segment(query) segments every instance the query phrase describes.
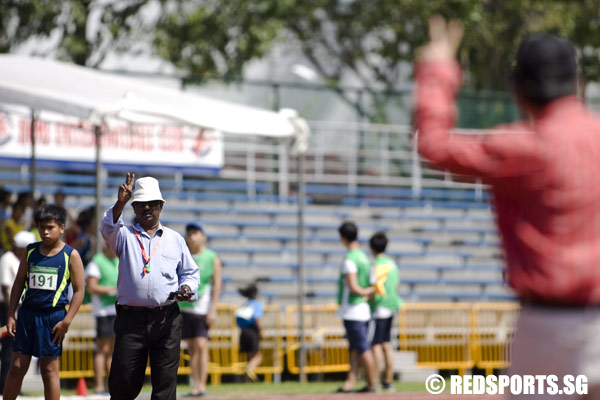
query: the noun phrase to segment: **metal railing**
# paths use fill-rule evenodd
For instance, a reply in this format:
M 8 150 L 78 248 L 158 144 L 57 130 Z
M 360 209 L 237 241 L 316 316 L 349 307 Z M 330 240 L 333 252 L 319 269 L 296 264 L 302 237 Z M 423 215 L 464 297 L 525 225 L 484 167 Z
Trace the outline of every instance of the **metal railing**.
M 487 374 L 510 365 L 512 340 L 514 335 L 520 305 L 512 303 L 412 303 L 403 305 L 398 316 L 399 350 L 416 352 L 418 366 L 442 369 L 457 369 L 462 374 L 468 369 L 476 366 L 485 370 Z M 304 312 L 305 345 L 307 350 L 306 373 L 346 372 L 349 367 L 348 347 L 342 321 L 336 314 L 338 305 L 305 305 Z M 265 381 L 277 380 L 286 367 L 291 374 L 299 374 L 298 306 L 290 305 L 282 312 L 277 306 L 266 306 L 264 316 L 261 320 L 266 336 L 261 342 L 263 361 L 255 372 L 265 376 Z M 239 353 L 239 331 L 235 323 L 235 306 L 221 303 L 218 307 L 218 317 L 210 332 L 209 351 L 209 372 L 212 384 L 219 384 L 223 374 L 243 374 L 246 363 L 245 356 Z M 95 322 L 89 305 L 83 305 L 75 318 L 65 338 L 59 373 L 61 378 L 93 377 L 93 366 Z M 189 357 L 183 343 L 178 374 L 190 374 Z

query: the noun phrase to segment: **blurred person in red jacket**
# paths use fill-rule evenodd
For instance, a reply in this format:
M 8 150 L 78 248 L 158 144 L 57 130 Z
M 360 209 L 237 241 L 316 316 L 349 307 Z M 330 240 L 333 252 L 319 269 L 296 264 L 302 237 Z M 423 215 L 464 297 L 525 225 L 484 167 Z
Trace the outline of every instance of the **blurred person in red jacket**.
M 564 376 L 587 375 L 590 398 L 600 398 L 600 240 L 600 180 L 596 175 L 600 165 L 600 118 L 590 112 L 576 95 L 578 78 L 575 48 L 568 40 L 545 33 L 529 36 L 520 44 L 512 73 L 512 81 L 517 102 L 528 121 L 496 127 L 493 134 L 476 137 L 451 133 L 456 120 L 455 97 L 461 82 L 461 71 L 455 57 L 463 32 L 462 23 L 455 21 L 447 22 L 437 15 L 430 20 L 430 41 L 419 51 L 416 67 L 416 121 L 418 148 L 421 155 L 437 167 L 451 172 L 478 177 L 490 186 L 506 258 L 508 283 L 521 299 L 522 306 L 513 347 L 510 373 L 514 375 L 556 375 L 561 383 Z

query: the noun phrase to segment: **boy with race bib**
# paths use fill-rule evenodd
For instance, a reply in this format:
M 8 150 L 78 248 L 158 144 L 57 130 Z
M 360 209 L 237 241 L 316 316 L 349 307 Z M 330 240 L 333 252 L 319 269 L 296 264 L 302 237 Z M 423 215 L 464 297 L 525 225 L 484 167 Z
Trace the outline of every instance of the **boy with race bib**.
M 44 385 L 44 399 L 60 399 L 59 358 L 62 352 L 62 342 L 69 327 L 82 302 L 84 294 L 84 269 L 79 253 L 61 240 L 66 221 L 66 210 L 62 207 L 54 205 L 46 205 L 35 213 L 35 221 L 41 237 L 41 241 L 28 245 L 26 253 L 23 257 L 11 292 L 8 315 L 7 327 L 9 335 L 15 339 L 13 343 L 13 355 L 3 394 L 3 399 L 14 400 L 19 393 L 32 356 L 40 358 L 40 369 Z M 68 287 L 72 282 L 73 294 L 68 313 L 65 308 L 69 304 Z M 17 319 L 15 315 L 17 306 L 22 296 L 22 303 Z

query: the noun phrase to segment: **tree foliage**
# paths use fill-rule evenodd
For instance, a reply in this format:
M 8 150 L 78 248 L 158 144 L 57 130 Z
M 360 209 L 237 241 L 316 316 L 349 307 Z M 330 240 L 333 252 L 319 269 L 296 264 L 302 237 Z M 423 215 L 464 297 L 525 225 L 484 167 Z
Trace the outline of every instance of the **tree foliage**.
M 43 49 L 36 49 L 35 54 L 48 55 L 81 65 L 96 67 L 101 63 L 108 52 L 117 50 L 130 50 L 137 37 L 144 33 L 144 21 L 140 14 L 141 9 L 150 1 L 146 0 L 115 0 L 111 1 L 91 0 L 2 0 L 2 13 L 0 13 L 0 52 L 8 52 L 32 38 L 41 41 L 49 41 L 50 45 Z
M 130 51 L 141 37 L 151 42 L 157 54 L 177 67 L 187 77 L 197 81 L 218 78 L 229 82 L 242 79 L 245 66 L 252 60 L 263 57 L 277 42 L 298 48 L 321 76 L 322 80 L 358 111 L 371 120 L 385 120 L 385 106 L 392 91 L 411 79 L 411 67 L 417 50 L 427 39 L 427 20 L 434 12 L 465 22 L 465 37 L 459 56 L 465 72 L 465 86 L 471 89 L 503 90 L 507 88 L 507 73 L 519 42 L 527 33 L 545 30 L 559 33 L 573 40 L 579 50 L 582 73 L 587 82 L 600 81 L 600 3 L 596 0 L 401 0 L 130 0 L 1 0 L 3 11 L 0 15 L 0 52 L 7 52 L 32 37 L 54 39 L 55 45 L 53 55 L 83 65 L 98 66 L 109 50 Z M 354 82 L 368 95 L 362 98 L 339 89 L 344 82 Z M 142 15 L 143 8 L 150 3 L 160 6 L 162 11 L 149 23 Z
M 228 1 L 214 0 L 192 1 L 182 0 L 171 3 L 170 9 L 159 21 L 156 27 L 154 45 L 159 55 L 179 68 L 195 80 L 218 78 L 230 81 L 243 79 L 243 66 L 249 61 L 261 57 L 270 50 L 273 41 L 284 26 L 274 16 L 278 15 L 281 1 L 273 0 L 246 0 Z

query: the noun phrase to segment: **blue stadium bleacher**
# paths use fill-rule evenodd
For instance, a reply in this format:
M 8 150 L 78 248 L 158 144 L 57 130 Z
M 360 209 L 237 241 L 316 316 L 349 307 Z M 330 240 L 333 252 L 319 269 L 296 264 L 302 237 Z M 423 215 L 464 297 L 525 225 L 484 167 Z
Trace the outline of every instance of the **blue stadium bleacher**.
M 436 300 L 505 300 L 514 298 L 508 290 L 503 289 L 502 266 L 498 261 L 499 242 L 489 204 L 472 190 L 442 189 L 422 189 L 419 198 L 413 199 L 411 188 L 401 188 L 358 186 L 354 192 L 342 185 L 307 185 L 307 201 L 305 226 L 307 286 L 311 299 L 335 302 L 335 287 L 344 255 L 346 251 L 340 243 L 337 229 L 343 220 L 354 220 L 362 232 L 359 242 L 366 251 L 368 235 L 379 230 L 387 232 L 390 239 L 389 254 L 398 262 L 402 283 L 401 295 L 410 301 Z M 205 224 L 210 247 L 218 252 L 224 263 L 224 297 L 238 300 L 236 288 L 249 280 L 258 279 L 262 296 L 276 304 L 287 305 L 296 294 L 298 266 L 297 257 L 297 211 L 293 195 L 284 202 L 272 191 L 272 184 L 257 181 L 249 192 L 248 182 L 237 180 L 218 180 L 184 176 L 180 179 L 161 179 L 161 187 L 167 200 L 161 219 L 164 224 L 183 233 L 185 225 L 192 221 Z M 44 172 L 37 174 L 37 190 L 43 194 L 54 194 L 59 188 L 69 197 L 68 204 L 78 210 L 92 205 L 95 194 L 95 176 L 82 173 Z M 23 191 L 29 188 L 29 174 L 18 171 L 0 171 L 0 178 L 8 190 Z M 108 175 L 103 185 L 103 209 L 114 204 L 117 187 L 123 182 L 123 177 Z M 330 196 L 334 200 L 321 205 L 323 196 Z

